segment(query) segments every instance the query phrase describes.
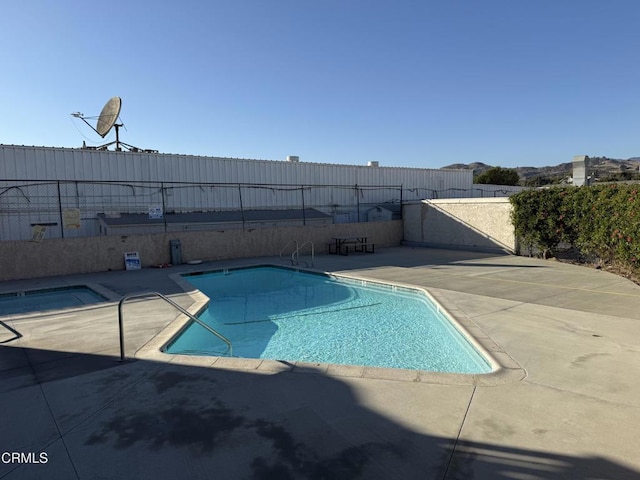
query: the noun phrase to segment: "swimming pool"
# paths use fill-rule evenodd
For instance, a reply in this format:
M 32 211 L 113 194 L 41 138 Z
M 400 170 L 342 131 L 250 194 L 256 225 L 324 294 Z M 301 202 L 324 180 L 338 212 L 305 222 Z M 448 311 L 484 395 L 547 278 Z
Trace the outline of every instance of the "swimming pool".
M 282 267 L 266 266 L 182 275 L 184 279 L 210 298 L 209 306 L 197 317 L 231 340 L 235 357 L 382 367 L 462 373 L 488 373 L 492 371 L 491 365 L 450 321 L 436 304 L 421 290 L 307 272 Z M 223 356 L 227 347 L 196 323 L 190 323 L 162 349 L 167 353 L 174 354 Z
M 87 287 L 81 286 L 64 287 L 15 292 L 0 294 L 0 316 L 55 310 L 97 303 L 106 301 L 107 298 Z

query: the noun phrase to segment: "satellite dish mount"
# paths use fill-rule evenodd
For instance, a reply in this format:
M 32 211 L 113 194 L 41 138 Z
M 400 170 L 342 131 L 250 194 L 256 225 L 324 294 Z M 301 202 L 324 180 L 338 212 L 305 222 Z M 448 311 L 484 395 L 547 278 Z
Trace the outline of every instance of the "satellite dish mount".
M 119 130 L 123 125 L 122 123 L 116 123 L 119 117 L 122 105 L 122 101 L 120 97 L 112 97 L 104 106 L 97 121 L 96 127 L 93 127 L 82 113 L 76 112 L 72 113 L 71 115 L 82 120 L 99 135 L 103 138 L 109 133 L 112 128 L 115 128 L 116 140 L 96 147 L 86 147 L 86 142 L 83 142 L 83 148 L 89 148 L 97 150 L 108 150 L 108 147 L 115 144 L 115 151 L 122 151 L 123 149 L 136 152 L 142 150 L 124 142 L 120 141 Z

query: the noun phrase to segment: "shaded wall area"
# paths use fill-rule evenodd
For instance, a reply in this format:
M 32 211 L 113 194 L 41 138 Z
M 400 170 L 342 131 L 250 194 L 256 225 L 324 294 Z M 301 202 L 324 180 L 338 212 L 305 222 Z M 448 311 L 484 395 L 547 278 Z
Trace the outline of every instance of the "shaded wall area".
M 4 241 L 0 250 L 0 281 L 124 269 L 124 252 L 139 252 L 142 268 L 170 263 L 170 240 L 179 239 L 182 247 L 182 260 L 186 262 L 194 260 L 216 260 L 249 257 L 278 255 L 288 242 L 295 240 L 301 244 L 310 240 L 314 243 L 316 253 L 324 253 L 332 237 L 345 236 L 367 236 L 377 247 L 398 246 L 402 238 L 402 220 L 380 222 L 352 223 L 312 226 L 287 227 L 197 232 L 176 232 L 141 235 L 88 237 L 84 238 L 46 239 L 41 242 L 21 241 Z M 306 248 L 303 253 L 309 253 Z
M 404 231 L 405 244 L 420 245 L 443 248 L 452 248 L 515 253 L 517 248 L 513 225 L 510 220 L 511 206 L 508 198 L 466 198 L 458 199 L 423 200 L 419 203 L 403 205 Z

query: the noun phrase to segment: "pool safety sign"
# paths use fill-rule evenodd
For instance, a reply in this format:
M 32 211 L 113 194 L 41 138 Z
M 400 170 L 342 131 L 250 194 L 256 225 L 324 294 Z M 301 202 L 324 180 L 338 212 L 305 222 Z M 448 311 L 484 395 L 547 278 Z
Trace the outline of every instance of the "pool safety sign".
M 32 237 L 31 241 L 41 243 L 44 238 L 46 233 L 47 227 L 43 225 L 34 225 L 33 228 L 32 233 Z
M 81 225 L 81 219 L 80 210 L 76 208 L 67 208 L 62 211 L 62 221 L 64 229 L 79 229 Z
M 138 252 L 125 252 L 124 254 L 125 266 L 126 270 L 136 270 L 141 269 L 140 257 Z
M 153 205 L 149 207 L 149 219 L 163 219 L 163 209 L 161 205 Z

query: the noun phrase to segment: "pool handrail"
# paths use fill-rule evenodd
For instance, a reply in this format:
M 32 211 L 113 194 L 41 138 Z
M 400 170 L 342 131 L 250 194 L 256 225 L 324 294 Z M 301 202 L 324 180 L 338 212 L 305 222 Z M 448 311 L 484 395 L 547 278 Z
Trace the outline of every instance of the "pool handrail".
M 293 243 L 295 245 L 295 249 L 293 251 L 291 255 L 291 259 L 292 265 L 295 265 L 294 261 L 295 255 L 299 248 L 299 245 L 297 240 L 292 240 L 288 242 L 287 242 L 284 246 L 280 252 L 279 256 L 281 261 L 284 261 L 283 254 L 289 245 Z
M 118 307 L 119 330 L 120 352 L 120 361 L 124 362 L 125 358 L 124 343 L 123 314 L 123 305 L 125 301 L 134 298 L 140 298 L 148 296 L 157 296 L 173 306 L 188 317 L 227 344 L 229 351 L 229 356 L 233 356 L 233 350 L 231 341 L 208 325 L 197 318 L 175 302 L 159 292 L 150 291 L 146 292 L 131 293 L 124 295 L 119 302 Z
M 310 265 L 312 268 L 314 265 L 315 253 L 315 249 L 313 241 L 307 241 L 298 247 L 294 253 L 295 255 L 295 264 L 297 265 L 299 262 L 298 257 L 299 259 L 299 252 L 302 248 L 308 244 L 312 245 L 311 246 L 311 265 Z M 309 266 L 306 262 L 305 261 L 305 265 Z

